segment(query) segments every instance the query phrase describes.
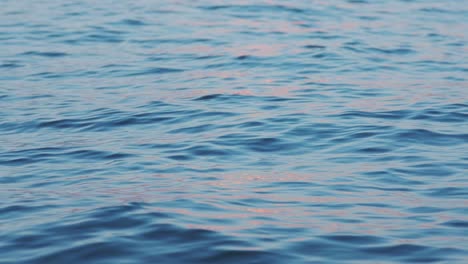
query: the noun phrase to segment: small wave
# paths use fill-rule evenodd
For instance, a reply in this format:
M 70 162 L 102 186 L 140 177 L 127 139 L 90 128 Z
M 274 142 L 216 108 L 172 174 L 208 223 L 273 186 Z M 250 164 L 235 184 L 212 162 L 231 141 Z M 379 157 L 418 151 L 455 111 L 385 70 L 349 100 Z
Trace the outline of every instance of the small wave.
M 69 54 L 62 52 L 56 52 L 52 51 L 46 52 L 33 51 L 29 51 L 24 53 L 23 53 L 20 55 L 31 56 L 37 56 L 53 58 L 59 57 L 63 57 L 69 55 Z
M 132 26 L 142 26 L 147 24 L 145 23 L 141 20 L 133 19 L 124 19 L 118 22 L 120 23 L 117 24 L 120 24 Z
M 385 49 L 381 48 L 368 48 L 367 50 L 372 52 L 376 52 L 384 54 L 393 55 L 407 55 L 411 54 L 416 53 L 416 51 L 412 49 L 406 48 Z
M 26 149 L 12 152 L 0 155 L 0 165 L 16 166 L 20 166 L 28 164 L 41 162 L 46 163 L 56 163 L 67 158 L 72 159 L 94 161 L 98 162 L 105 160 L 116 160 L 131 157 L 133 154 L 125 153 L 119 153 L 86 149 L 71 150 L 70 148 L 38 148 L 34 149 Z
M 468 140 L 468 134 L 452 134 L 440 133 L 425 129 L 405 129 L 394 133 L 391 137 L 397 142 L 407 142 L 415 144 L 419 144 L 441 146 L 448 145 L 465 144 Z
M 12 69 L 15 68 L 23 67 L 24 65 L 18 63 L 12 62 L 5 62 L 0 64 L 0 68 Z
M 141 76 L 144 75 L 156 75 L 163 74 L 176 73 L 184 71 L 185 70 L 173 68 L 161 68 L 159 67 L 157 68 L 146 69 L 142 71 L 137 71 L 130 73 L 125 74 L 121 77 Z
M 201 9 L 214 11 L 221 10 L 243 11 L 246 12 L 279 12 L 300 13 L 304 13 L 303 9 L 296 8 L 284 5 L 212 5 L 208 6 L 202 6 L 200 7 Z

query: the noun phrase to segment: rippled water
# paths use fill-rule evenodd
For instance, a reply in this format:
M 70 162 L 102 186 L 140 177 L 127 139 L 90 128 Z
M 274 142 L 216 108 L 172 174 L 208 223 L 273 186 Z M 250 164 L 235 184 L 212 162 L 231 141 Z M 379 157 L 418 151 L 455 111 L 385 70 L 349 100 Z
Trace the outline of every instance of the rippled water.
M 57 1 L 0 0 L 0 263 L 392 263 L 466 263 L 468 259 L 468 34 L 468 2 L 463 0 L 358 0 L 296 0 L 232 1 L 212 0 L 176 1 Z

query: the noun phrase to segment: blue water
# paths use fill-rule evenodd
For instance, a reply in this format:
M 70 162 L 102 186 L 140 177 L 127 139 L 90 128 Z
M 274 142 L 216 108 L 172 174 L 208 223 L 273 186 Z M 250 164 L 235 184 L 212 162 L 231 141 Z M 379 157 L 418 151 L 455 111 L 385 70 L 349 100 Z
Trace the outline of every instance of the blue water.
M 399 263 L 468 263 L 468 0 L 400 0 L 290 0 L 98 1 L 46 1 L 0 0 L 0 263 Z

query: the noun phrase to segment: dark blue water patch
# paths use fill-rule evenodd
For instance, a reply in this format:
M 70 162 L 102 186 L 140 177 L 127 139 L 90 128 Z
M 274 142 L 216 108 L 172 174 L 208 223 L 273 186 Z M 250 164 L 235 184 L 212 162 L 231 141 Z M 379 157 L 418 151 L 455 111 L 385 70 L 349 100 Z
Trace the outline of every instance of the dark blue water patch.
M 293 252 L 305 258 L 305 262 L 316 262 L 320 263 L 322 261 L 337 261 L 345 259 L 350 260 L 361 260 L 365 259 L 362 254 L 358 251 L 356 251 L 354 246 L 341 243 L 337 243 L 334 241 L 327 241 L 327 239 L 316 239 L 312 240 L 303 241 L 291 246 L 288 250 Z
M 356 151 L 356 152 L 360 152 L 370 154 L 379 154 L 386 153 L 391 151 L 393 150 L 389 148 L 377 147 L 364 147 L 366 148 L 361 148 L 357 150 Z
M 105 215 L 104 218 L 91 215 L 88 216 L 89 220 L 77 222 L 78 223 L 69 223 L 62 225 L 47 228 L 47 232 L 65 235 L 66 233 L 73 234 L 79 234 L 88 233 L 90 236 L 95 233 L 98 233 L 103 230 L 104 226 L 108 230 L 117 230 L 121 231 L 126 229 L 130 229 L 133 227 L 144 224 L 145 221 L 132 216 L 119 215 L 119 214 L 112 216 L 104 212 L 101 213 Z
M 341 114 L 340 113 L 340 117 L 347 118 L 377 118 L 395 120 L 408 118 L 407 117 L 413 112 L 405 110 L 400 110 L 400 111 L 378 112 L 371 112 L 357 111 L 353 111 Z
M 421 207 L 416 207 L 408 209 L 411 213 L 424 214 L 430 214 L 443 212 L 447 210 L 447 209 L 430 206 L 419 206 Z
M 396 173 L 391 170 L 388 170 L 384 171 L 373 171 L 363 172 L 362 175 L 367 175 L 365 176 L 370 177 L 376 181 L 379 182 L 395 185 L 403 185 L 407 186 L 422 185 L 426 183 L 422 180 L 424 179 L 411 178 L 407 177 L 409 175 L 404 174 Z M 416 176 L 420 176 L 422 175 L 418 175 Z
M 73 128 L 79 128 L 87 125 L 86 121 L 91 120 L 93 119 L 84 120 L 70 119 L 59 119 L 61 120 L 44 121 L 39 123 L 38 126 L 39 129 L 44 128 L 62 129 Z
M 67 250 L 63 250 L 45 255 L 37 258 L 28 260 L 34 263 L 62 263 L 68 261 L 78 262 L 83 261 L 88 261 L 95 262 L 100 260 L 104 258 L 110 261 L 118 261 L 124 257 L 132 256 L 136 256 L 136 252 L 130 248 L 128 244 L 122 241 L 117 240 L 112 242 L 91 242 L 80 246 L 76 246 L 71 248 Z
M 369 4 L 369 2 L 364 0 L 348 0 L 349 3 L 358 4 Z
M 67 118 L 52 120 L 37 120 L 33 122 L 18 123 L 6 122 L 1 124 L 0 128 L 5 131 L 26 131 L 48 129 L 55 129 L 75 131 L 106 131 L 119 128 L 123 126 L 144 125 L 148 125 L 155 124 L 172 120 L 175 117 L 165 115 L 166 113 L 149 112 L 145 113 L 144 112 L 138 113 L 127 113 L 111 110 L 105 110 L 105 113 L 92 113 L 86 117 L 82 117 L 81 119 Z
M 189 155 L 171 155 L 167 157 L 170 159 L 171 159 L 179 161 L 186 161 L 194 159 L 196 157 Z
M 137 26 L 143 26 L 147 24 L 144 21 L 136 19 L 124 19 L 115 24 L 120 25 Z
M 386 242 L 385 238 L 380 237 L 370 236 L 350 235 L 330 235 L 326 236 L 322 236 L 324 239 L 340 243 L 351 244 L 355 244 L 364 245 L 369 244 L 373 245 Z
M 253 134 L 230 133 L 229 133 L 225 134 L 218 137 L 217 140 L 212 142 L 214 144 L 229 146 L 235 146 L 241 144 L 247 140 L 252 138 L 256 136 Z
M 399 244 L 401 245 L 382 246 L 376 247 L 372 247 L 362 250 L 368 254 L 373 255 L 377 258 L 391 258 L 397 260 L 402 260 L 406 262 L 421 262 L 425 263 L 432 262 L 439 262 L 445 260 L 450 260 L 449 256 L 455 254 L 459 253 L 459 251 L 455 249 L 449 248 L 438 249 L 419 245 L 409 244 Z
M 46 205 L 28 205 L 30 206 L 22 205 L 6 205 L 8 206 L 1 208 L 0 206 L 0 214 L 2 214 L 2 216 L 7 217 L 11 219 L 21 216 L 25 214 L 34 213 L 45 210 L 50 209 L 52 209 L 56 206 Z
M 366 207 L 379 208 L 399 208 L 391 205 L 380 203 L 375 203 L 369 202 L 367 203 L 359 203 L 355 205 Z
M 322 50 L 326 48 L 326 46 L 321 45 L 307 44 L 309 45 L 305 45 L 304 48 L 314 50 Z
M 89 29 L 96 32 L 108 34 L 119 35 L 124 34 L 126 31 L 118 29 L 112 28 L 107 27 L 99 25 L 93 25 L 88 27 L 88 29 Z
M 377 52 L 388 55 L 397 55 L 399 56 L 412 54 L 417 52 L 416 51 L 412 49 L 406 48 L 385 49 L 379 48 L 369 48 L 366 50 L 373 52 Z
M 386 187 L 372 186 L 368 186 L 365 185 L 361 186 L 357 186 L 356 189 L 362 189 L 377 190 L 389 192 L 411 192 L 415 190 L 413 188 L 395 187 Z
M 5 184 L 12 184 L 16 183 L 25 182 L 29 180 L 33 179 L 38 176 L 35 174 L 27 174 L 19 175 L 17 174 L 15 175 L 8 174 L 0 178 L 0 183 Z
M 404 142 L 415 144 L 419 144 L 439 146 L 453 145 L 464 144 L 468 142 L 468 134 L 452 134 L 440 133 L 425 129 L 420 128 L 416 129 L 407 129 L 396 132 L 390 137 L 397 141 Z
M 238 263 L 244 261 L 248 261 L 252 263 L 280 263 L 285 260 L 289 258 L 278 253 L 274 252 L 270 252 L 255 250 L 220 250 L 219 252 L 202 260 L 211 263 Z
M 241 128 L 246 128 L 261 127 L 266 125 L 266 123 L 257 121 L 247 121 L 249 122 L 244 122 L 237 125 L 238 126 Z
M 236 152 L 225 150 L 227 149 L 213 148 L 215 147 L 206 146 L 200 145 L 202 146 L 193 146 L 184 150 L 183 151 L 195 156 L 231 156 Z
M 184 71 L 183 69 L 171 68 L 162 68 L 159 67 L 157 68 L 146 69 L 142 71 L 136 71 L 129 73 L 124 74 L 120 77 L 142 76 L 143 75 L 158 75 L 162 74 L 175 73 Z
M 77 17 L 84 16 L 88 14 L 88 12 L 69 12 L 65 14 L 65 17 L 71 17 L 75 16 Z
M 103 124 L 104 127 L 108 126 L 125 126 L 137 124 L 150 124 L 162 122 L 173 119 L 172 117 L 166 117 L 157 115 L 157 114 L 148 113 L 146 114 L 136 114 L 128 118 L 119 120 L 115 120 L 108 123 L 110 124 Z
M 204 124 L 206 125 L 202 125 L 190 127 L 186 127 L 173 130 L 168 132 L 169 133 L 175 134 L 180 133 L 186 133 L 193 134 L 200 133 L 204 132 L 209 131 L 215 128 L 215 126 L 211 124 Z
M 72 150 L 69 148 L 40 148 L 38 149 L 28 149 L 3 153 L 0 156 L 0 164 L 8 166 L 23 166 L 28 164 L 44 162 L 45 163 L 59 163 L 68 158 L 98 162 L 108 160 L 115 160 L 127 158 L 132 156 L 132 154 L 126 153 L 115 153 L 106 151 L 102 151 L 87 149 Z
M 201 101 L 217 99 L 221 98 L 221 99 L 225 96 L 222 94 L 209 94 L 211 95 L 206 95 L 199 97 L 193 100 Z
M 199 97 L 195 98 L 194 101 L 210 101 L 228 103 L 236 103 L 234 104 L 243 103 L 252 103 L 256 102 L 260 103 L 269 102 L 284 102 L 294 100 L 294 98 L 289 98 L 270 96 L 258 97 L 260 96 L 252 96 L 233 94 L 208 94 L 210 95 L 206 95 Z
M 238 114 L 236 113 L 224 111 L 199 111 L 195 110 L 197 111 L 192 111 L 181 117 L 173 120 L 172 122 L 176 123 L 180 123 L 198 121 L 204 120 L 206 121 L 213 120 L 217 120 L 220 118 L 226 118 L 238 116 Z
M 121 159 L 133 156 L 132 154 L 124 153 L 116 153 L 99 151 L 91 150 L 77 150 L 72 152 L 64 153 L 64 154 L 69 156 L 73 156 L 73 158 L 79 159 L 100 160 L 114 160 Z
M 421 111 L 411 117 L 411 119 L 420 120 L 427 120 L 439 122 L 456 122 L 462 123 L 466 121 L 468 117 L 468 113 L 466 113 L 466 106 L 448 105 L 442 107 L 442 111 L 438 109 L 428 108 Z
M 258 138 L 248 139 L 242 143 L 244 146 L 253 151 L 258 152 L 276 153 L 289 152 L 299 147 L 301 145 L 293 142 L 288 142 L 278 138 L 274 138 L 268 137 L 266 138 Z
M 2 62 L 4 63 L 0 63 L 0 68 L 11 69 L 22 67 L 24 66 L 24 65 L 17 62 Z
M 90 34 L 77 38 L 73 37 L 62 41 L 67 44 L 77 45 L 89 43 L 111 43 L 115 44 L 123 42 L 124 40 L 123 38 L 119 37 L 109 34 Z
M 180 149 L 189 146 L 189 144 L 187 143 L 167 143 L 163 144 L 151 143 L 144 143 L 142 144 L 135 144 L 133 147 L 137 149 L 141 148 L 156 149 Z
M 250 59 L 253 57 L 249 55 L 242 55 L 235 58 L 238 60 L 243 60 Z
M 468 189 L 467 188 L 459 187 L 446 187 L 442 188 L 436 188 L 430 189 L 424 192 L 426 195 L 436 197 L 442 199 L 452 199 L 463 198 L 467 197 L 468 193 Z
M 130 40 L 128 41 L 132 43 L 147 44 L 151 46 L 144 46 L 148 48 L 153 47 L 153 45 L 160 44 L 180 44 L 178 45 L 185 44 L 207 43 L 211 43 L 219 45 L 225 44 L 227 43 L 221 40 L 214 40 L 209 38 L 201 37 L 194 37 L 188 38 L 184 37 L 174 38 L 166 38 L 156 37 L 148 39 L 147 38 L 142 40 Z M 160 54 L 164 56 L 170 56 L 167 54 Z
M 330 138 L 335 136 L 339 134 L 341 130 L 339 127 L 334 124 L 300 124 L 297 126 L 292 128 L 287 132 L 286 133 L 287 136 L 304 137 L 310 137 L 310 136 L 318 138 Z
M 271 188 L 275 187 L 280 188 L 284 186 L 288 186 L 288 187 L 296 189 L 299 188 L 305 188 L 303 189 L 314 187 L 321 187 L 322 185 L 315 183 L 311 182 L 297 181 L 279 181 L 281 182 L 276 182 L 264 185 L 262 185 L 262 187 L 267 188 Z
M 426 164 L 425 163 L 421 164 L 413 165 L 407 168 L 400 168 L 392 169 L 393 172 L 405 175 L 411 175 L 425 177 L 433 176 L 440 177 L 446 177 L 454 174 L 455 172 L 450 169 L 442 164 Z
M 449 14 L 457 14 L 466 15 L 468 11 L 464 10 L 454 10 L 442 8 L 433 7 L 429 7 L 427 8 L 422 8 L 417 11 L 423 12 L 430 13 Z
M 237 12 L 242 12 L 242 14 L 248 13 L 269 12 L 279 12 L 298 13 L 302 13 L 306 12 L 302 9 L 289 7 L 285 5 L 255 5 L 251 4 L 249 5 L 218 5 L 202 6 L 198 7 L 205 10 L 214 11 L 221 11 L 225 10 Z M 244 15 L 240 16 L 244 18 Z
M 138 106 L 138 108 L 149 108 L 147 109 L 155 108 L 175 106 L 167 103 L 163 101 L 157 100 L 155 100 L 150 102 L 143 104 L 145 105 Z M 176 113 L 175 110 L 174 108 L 174 113 Z
M 450 221 L 443 223 L 443 225 L 456 228 L 468 228 L 468 221 L 458 220 L 452 220 L 454 221 Z
M 69 54 L 62 52 L 57 52 L 53 51 L 45 52 L 33 51 L 29 51 L 21 54 L 21 55 L 28 56 L 38 56 L 51 58 L 62 57 L 67 56 Z

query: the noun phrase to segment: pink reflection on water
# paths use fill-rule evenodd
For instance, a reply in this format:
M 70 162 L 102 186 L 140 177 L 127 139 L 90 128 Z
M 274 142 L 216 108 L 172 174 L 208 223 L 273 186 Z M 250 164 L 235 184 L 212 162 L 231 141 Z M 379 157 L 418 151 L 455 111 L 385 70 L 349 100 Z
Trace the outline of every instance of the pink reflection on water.
M 387 230 L 401 229 L 407 218 L 412 215 L 400 209 L 405 208 L 430 205 L 450 208 L 445 201 L 419 196 L 414 193 L 392 193 L 392 195 L 380 190 L 369 190 L 354 194 L 336 196 L 332 195 L 320 196 L 297 194 L 292 186 L 290 192 L 280 188 L 282 182 L 316 182 L 324 184 L 331 179 L 325 174 L 296 173 L 233 174 L 221 176 L 217 180 L 203 181 L 195 181 L 188 178 L 176 178 L 170 174 L 156 174 L 151 182 L 146 175 L 136 175 L 96 182 L 86 181 L 81 184 L 41 194 L 51 199 L 78 200 L 88 198 L 108 200 L 110 204 L 125 204 L 133 202 L 156 203 L 164 206 L 147 206 L 144 210 L 185 216 L 186 224 L 189 228 L 198 228 L 233 234 L 264 227 L 270 224 L 282 223 L 280 228 L 305 228 L 328 233 L 341 231 L 348 232 L 361 232 L 369 234 L 381 234 Z M 208 210 L 186 207 L 182 204 L 165 208 L 164 203 L 178 200 L 187 200 L 194 203 L 208 206 Z M 423 224 L 419 227 L 426 229 L 436 228 L 440 223 L 452 220 L 452 215 L 442 213 L 437 215 L 437 221 Z M 19 195 L 37 197 L 38 194 L 30 190 L 8 189 L 3 195 Z M 381 208 L 364 204 L 380 203 L 397 205 L 401 208 Z M 206 186 L 223 187 L 212 193 L 206 192 Z M 136 183 L 120 188 L 118 182 L 124 180 Z M 449 202 L 463 207 L 467 202 L 455 199 Z M 360 220 L 360 222 L 334 222 L 338 219 L 349 219 Z M 70 214 L 79 213 L 83 208 L 76 207 L 70 209 Z M 334 208 L 327 205 L 339 205 L 350 205 L 346 208 Z M 230 220 L 230 223 L 212 224 L 218 221 Z M 225 183 L 221 185 L 214 184 L 220 181 Z M 380 200 L 368 200 L 373 197 Z M 375 216 L 380 218 L 376 218 L 366 219 Z M 250 203 L 248 199 L 254 199 Z

